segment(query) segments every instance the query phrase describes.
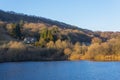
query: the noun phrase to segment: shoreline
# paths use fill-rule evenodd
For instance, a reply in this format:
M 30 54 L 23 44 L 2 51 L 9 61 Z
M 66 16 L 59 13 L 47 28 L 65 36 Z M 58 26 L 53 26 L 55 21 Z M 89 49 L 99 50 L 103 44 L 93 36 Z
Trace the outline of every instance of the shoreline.
M 25 62 L 53 62 L 66 61 L 72 62 L 75 61 L 73 62 L 80 61 L 85 61 L 98 62 L 120 62 L 120 60 L 91 60 L 86 59 L 82 60 L 25 60 L 13 61 L 0 61 L 0 63 L 10 63 L 14 62 L 12 63 L 16 62 L 14 63 Z

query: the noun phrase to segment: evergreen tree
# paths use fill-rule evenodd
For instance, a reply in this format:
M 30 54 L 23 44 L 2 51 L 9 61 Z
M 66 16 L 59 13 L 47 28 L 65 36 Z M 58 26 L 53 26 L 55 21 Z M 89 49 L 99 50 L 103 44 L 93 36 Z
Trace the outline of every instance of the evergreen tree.
M 21 39 L 21 29 L 19 24 L 17 24 L 15 29 L 16 37 L 20 39 Z
M 51 41 L 53 40 L 53 36 L 51 30 L 48 30 L 48 32 L 47 36 L 48 40 L 52 40 Z
M 22 27 L 24 25 L 24 21 L 22 20 L 20 20 L 19 25 Z
M 42 30 L 40 34 L 40 40 L 42 38 L 43 39 L 47 42 L 52 41 L 53 40 L 53 36 L 52 31 L 47 29 L 48 28 L 46 28 Z
M 16 28 L 16 24 L 12 24 L 11 35 L 15 37 L 16 37 L 16 33 L 15 28 Z
M 11 32 L 12 36 L 14 36 L 16 38 L 21 39 L 21 29 L 19 24 L 12 24 L 12 34 Z

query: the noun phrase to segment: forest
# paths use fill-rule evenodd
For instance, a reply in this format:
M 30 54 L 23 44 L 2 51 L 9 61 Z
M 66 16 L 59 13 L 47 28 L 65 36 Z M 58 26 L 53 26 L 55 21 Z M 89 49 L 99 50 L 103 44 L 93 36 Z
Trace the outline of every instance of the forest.
M 17 61 L 40 61 L 67 60 L 85 60 L 104 61 L 119 61 L 120 59 L 120 32 L 109 32 L 93 31 L 85 29 L 80 28 L 63 23 L 57 21 L 57 25 L 53 20 L 45 19 L 44 20 L 46 21 L 41 20 L 41 18 L 27 15 L 10 12 L 5 12 L 1 11 L 0 14 L 0 58 L 0 62 Z M 32 43 L 28 43 L 24 42 L 24 39 L 28 37 L 32 37 L 36 39 L 37 40 Z

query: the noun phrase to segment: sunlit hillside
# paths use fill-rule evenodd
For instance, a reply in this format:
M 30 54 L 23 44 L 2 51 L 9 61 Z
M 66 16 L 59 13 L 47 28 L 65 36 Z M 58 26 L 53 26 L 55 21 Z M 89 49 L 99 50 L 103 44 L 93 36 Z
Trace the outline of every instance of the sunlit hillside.
M 0 26 L 0 56 L 1 54 L 0 59 L 1 62 L 8 61 L 30 61 L 28 60 L 36 61 L 63 60 L 99 60 L 103 61 L 114 60 L 120 60 L 120 50 L 119 52 L 120 46 L 120 42 L 119 44 L 120 36 L 120 32 L 109 32 L 93 31 L 85 29 L 83 29 L 79 27 L 70 25 L 62 22 L 56 21 L 49 19 L 41 17 L 31 16 L 25 14 L 21 14 L 13 12 L 6 12 L 1 10 L 0 13 L 0 21 L 1 19 Z

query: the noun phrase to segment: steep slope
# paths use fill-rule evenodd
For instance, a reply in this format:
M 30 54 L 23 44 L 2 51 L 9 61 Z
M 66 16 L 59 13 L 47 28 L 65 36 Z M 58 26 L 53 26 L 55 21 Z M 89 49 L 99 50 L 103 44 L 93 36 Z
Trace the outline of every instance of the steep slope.
M 37 37 L 38 39 L 39 37 L 38 38 L 39 35 L 40 27 L 43 27 L 45 24 L 45 26 L 50 28 L 51 27 L 56 26 L 60 28 L 61 29 L 59 33 L 58 33 L 61 37 L 61 39 L 69 39 L 72 43 L 76 43 L 77 41 L 79 42 L 83 42 L 90 43 L 92 38 L 93 36 L 94 38 L 94 32 L 90 30 L 86 29 L 79 28 L 79 27 L 68 24 L 61 22 L 45 18 L 41 17 L 33 16 L 20 13 L 16 13 L 11 11 L 6 11 L 8 12 L 1 10 L 0 11 L 0 21 L 5 22 L 7 27 L 7 24 L 12 23 L 17 23 L 21 21 L 22 19 L 25 22 L 23 28 L 24 28 L 23 31 L 24 33 L 23 34 L 24 36 L 29 35 L 34 35 L 34 33 Z M 4 29 L 3 29 L 1 29 L 2 33 L 2 36 L 4 36 L 0 38 L 6 40 L 8 39 L 9 41 L 14 39 L 10 38 L 11 36 L 10 37 L 7 33 L 6 34 Z
M 2 10 L 0 10 L 0 19 L 1 21 L 12 22 L 20 22 L 18 21 L 23 20 L 28 22 L 39 23 L 43 23 L 49 25 L 55 25 L 61 28 L 77 29 L 87 33 L 92 33 L 92 31 L 90 30 L 79 28 L 76 26 L 75 26 L 61 22 L 49 19 L 41 17 L 33 16 L 19 13 L 14 13 L 16 12 L 10 11 L 6 12 Z

